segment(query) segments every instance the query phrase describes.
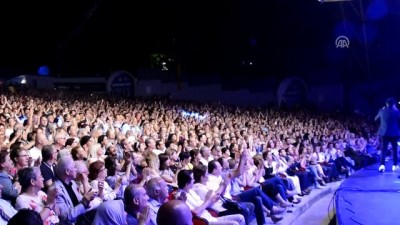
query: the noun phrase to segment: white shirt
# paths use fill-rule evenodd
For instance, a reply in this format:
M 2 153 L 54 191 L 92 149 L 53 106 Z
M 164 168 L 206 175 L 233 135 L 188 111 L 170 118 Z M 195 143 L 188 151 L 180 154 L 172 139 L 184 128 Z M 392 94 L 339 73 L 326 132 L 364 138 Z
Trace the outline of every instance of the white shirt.
M 186 204 L 189 206 L 190 210 L 193 210 L 201 206 L 204 202 L 200 197 L 195 191 L 191 189 L 186 194 L 187 199 L 186 200 Z M 204 211 L 199 215 L 196 216 L 198 216 L 205 219 L 210 222 L 216 222 L 217 220 L 216 218 L 212 217 L 210 213 L 206 210 L 202 210 Z
M 127 123 L 123 123 L 121 127 L 122 133 L 125 134 L 126 134 L 127 131 L 131 129 L 130 125 Z
M 221 176 L 216 176 L 212 174 L 208 174 L 208 180 L 206 184 L 206 186 L 207 186 L 209 190 L 211 190 L 215 192 L 216 191 L 219 189 L 220 185 L 223 181 Z
M 208 158 L 209 159 L 206 159 L 202 157 L 201 157 L 200 161 L 203 165 L 208 166 L 208 163 L 214 159 L 213 156 L 210 155 Z
M 214 191 L 214 192 L 218 190 L 220 186 L 220 185 L 223 181 L 222 176 L 217 176 L 210 174 L 208 174 L 208 180 L 206 184 L 207 188 L 210 190 Z M 228 187 L 225 188 L 225 193 L 222 193 L 222 197 L 223 196 L 227 198 L 232 199 L 231 192 L 231 188 L 232 190 L 231 183 L 234 181 L 230 181 L 232 182 L 226 186 Z
M 209 191 L 208 187 L 203 184 L 199 183 L 195 183 L 192 188 L 192 190 L 196 192 L 199 196 L 201 199 L 201 200 L 205 201 L 205 198 L 207 194 L 210 190 Z M 222 206 L 223 202 L 220 200 L 216 201 L 211 207 L 212 209 L 217 211 L 218 212 L 222 212 L 227 210 Z
M 0 199 L 0 207 L 3 212 L 9 217 L 12 218 L 17 212 L 11 205 L 9 202 L 3 199 Z M 0 215 L 0 225 L 7 225 L 8 221 L 5 221 Z
M 104 201 L 113 200 L 116 198 L 116 194 L 113 189 L 109 186 L 107 182 L 104 181 L 103 196 Z M 94 180 L 90 182 L 90 185 L 93 189 L 94 190 L 98 191 L 98 180 Z
M 152 152 L 157 155 L 159 155 L 163 153 L 165 153 L 165 151 L 156 149 L 153 149 Z
M 277 170 L 277 173 L 281 173 L 286 174 L 286 170 L 288 169 L 287 161 L 281 158 L 279 160 L 280 166 Z
M 42 158 L 42 154 L 40 149 L 39 149 L 35 146 L 33 147 L 29 150 L 29 154 L 32 159 L 32 162 L 30 166 L 32 167 L 34 166 L 34 162 L 39 158 Z
M 337 159 L 338 155 L 338 151 L 334 148 L 333 148 L 328 150 L 328 154 L 326 154 L 326 161 L 328 161 L 329 162 L 331 158 L 333 161 Z
M 25 193 L 20 194 L 16 199 L 15 208 L 18 210 L 26 208 L 31 209 L 39 213 L 45 208 L 45 201 L 47 201 L 47 196 L 43 191 L 39 191 L 37 196 L 34 197 L 29 195 Z M 60 222 L 59 219 L 54 210 L 50 210 L 49 216 L 47 218 L 44 222 L 44 224 L 48 224 L 52 223 L 55 224 Z

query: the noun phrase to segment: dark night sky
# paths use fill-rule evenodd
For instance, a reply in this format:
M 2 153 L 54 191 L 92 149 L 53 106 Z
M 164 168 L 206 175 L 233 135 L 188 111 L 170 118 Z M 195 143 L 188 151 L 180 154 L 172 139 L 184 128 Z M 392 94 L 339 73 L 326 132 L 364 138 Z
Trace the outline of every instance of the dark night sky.
M 0 47 L 3 57 L 0 66 L 3 72 L 12 71 L 16 73 L 35 73 L 39 65 L 49 65 L 53 73 L 70 74 L 108 74 L 111 70 L 124 69 L 131 71 L 151 66 L 150 53 L 163 53 L 178 60 L 186 71 L 195 73 L 202 72 L 217 72 L 222 74 L 237 73 L 247 73 L 256 76 L 271 74 L 282 76 L 289 74 L 303 74 L 333 68 L 343 69 L 354 66 L 353 71 L 363 73 L 363 69 L 358 68 L 357 63 L 363 64 L 364 56 L 362 45 L 355 39 L 352 50 L 348 50 L 343 59 L 339 60 L 334 56 L 344 54 L 334 52 L 330 55 L 328 50 L 334 51 L 335 25 L 344 18 L 344 11 L 347 18 L 355 24 L 360 20 L 348 2 L 341 12 L 340 3 L 326 3 L 322 5 L 315 0 L 201 0 L 195 1 L 173 0 L 119 1 L 110 0 L 92 1 L 70 0 L 72 1 L 27 1 L 10 4 L 1 8 L 1 16 L 2 37 Z M 383 52 L 384 43 L 393 43 L 383 35 L 391 35 L 393 41 L 400 36 L 399 31 L 392 31 L 391 25 L 400 23 L 399 16 L 398 12 L 379 21 L 374 21 L 372 25 L 378 27 L 378 35 L 370 45 L 371 61 L 378 62 L 384 58 L 385 62 L 395 60 L 400 56 L 399 46 L 389 46 L 393 51 L 391 55 L 376 56 Z M 398 3 L 390 3 L 391 10 L 399 10 Z M 248 62 L 253 62 L 253 66 L 246 66 Z M 96 4 L 96 9 L 89 13 Z

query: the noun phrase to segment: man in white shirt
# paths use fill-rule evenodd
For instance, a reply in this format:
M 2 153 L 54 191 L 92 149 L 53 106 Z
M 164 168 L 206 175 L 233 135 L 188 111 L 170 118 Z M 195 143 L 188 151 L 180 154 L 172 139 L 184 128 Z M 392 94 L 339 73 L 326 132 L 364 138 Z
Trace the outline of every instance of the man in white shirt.
M 221 199 L 220 199 L 211 206 L 212 209 L 218 212 L 218 215 L 221 216 L 236 214 L 240 214 L 244 216 L 247 225 L 251 222 L 250 220 L 253 214 L 254 209 L 254 205 L 249 202 L 239 202 L 240 209 L 228 209 L 223 207 L 223 203 Z M 192 189 L 198 194 L 203 201 L 205 200 L 207 193 L 211 190 L 206 186 L 208 179 L 209 175 L 207 171 L 207 166 L 202 165 L 198 165 L 193 168 L 193 172 L 195 181 L 195 183 Z M 229 178 L 223 181 L 220 185 L 218 192 L 226 188 L 226 187 L 230 182 Z
M 204 146 L 200 148 L 201 157 L 200 162 L 204 165 L 208 165 L 208 161 L 209 162 L 214 159 L 212 158 L 214 157 L 212 157 L 210 148 L 206 146 Z
M 183 191 L 186 199 L 185 202 L 189 207 L 192 212 L 198 216 L 207 220 L 210 225 L 245 225 L 245 221 L 243 216 L 238 214 L 219 217 L 213 217 L 206 209 L 215 203 L 219 198 L 220 193 L 214 193 L 210 190 L 203 202 L 198 194 L 192 190 L 194 179 L 192 173 L 192 171 L 188 170 L 181 170 L 178 174 L 178 185 L 181 193 L 177 193 L 178 196 L 182 196 Z
M 41 161 L 42 157 L 42 152 L 41 154 L 42 148 L 43 146 L 48 144 L 48 141 L 45 135 L 41 133 L 37 133 L 36 137 L 35 138 L 35 146 L 30 149 L 29 150 L 29 154 L 32 159 L 31 164 L 30 166 L 34 166 L 35 160 L 36 162 L 39 158 Z
M 264 212 L 267 212 L 267 215 L 275 222 L 282 220 L 282 217 L 278 217 L 273 214 L 278 214 L 284 211 L 276 207 L 271 199 L 258 188 L 253 188 L 247 191 L 241 192 L 236 180 L 244 171 L 249 155 L 248 151 L 244 151 L 241 155 L 240 161 L 237 169 L 235 169 L 227 175 L 230 176 L 231 181 L 226 188 L 224 193 L 221 194 L 225 197 L 229 199 L 236 200 L 239 202 L 250 202 L 254 204 L 254 206 L 257 222 L 258 225 L 262 225 L 266 223 L 265 219 Z M 211 190 L 215 191 L 219 189 L 219 185 L 222 181 L 221 173 L 222 166 L 215 160 L 208 163 L 208 173 L 209 171 L 208 180 L 206 186 Z

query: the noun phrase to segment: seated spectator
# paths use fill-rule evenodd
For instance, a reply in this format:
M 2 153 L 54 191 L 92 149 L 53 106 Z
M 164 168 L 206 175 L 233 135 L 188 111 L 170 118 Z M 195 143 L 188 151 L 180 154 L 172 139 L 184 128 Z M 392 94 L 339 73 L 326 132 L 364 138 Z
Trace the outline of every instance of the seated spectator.
M 170 165 L 173 164 L 168 155 L 164 153 L 158 155 L 160 164 L 160 166 L 159 170 L 161 178 L 170 186 L 170 192 L 172 189 L 172 187 L 176 187 L 177 173 L 175 173 L 171 170 Z M 176 171 L 179 172 L 179 170 Z
M 85 214 L 87 210 L 90 210 L 90 203 L 95 197 L 96 192 L 92 191 L 85 193 L 83 197 L 78 191 L 78 187 L 74 180 L 77 175 L 77 170 L 74 162 L 71 156 L 63 156 L 58 160 L 56 168 L 56 174 L 59 179 L 55 181 L 55 187 L 59 190 L 59 194 L 57 197 L 56 204 L 60 211 L 59 215 L 60 221 L 68 224 L 73 223 L 81 216 Z
M 149 197 L 146 193 L 146 190 L 142 186 L 135 184 L 131 184 L 125 189 L 124 194 L 125 210 L 127 213 L 126 219 L 126 223 L 130 225 L 150 225 L 150 210 L 148 204 Z
M 191 171 L 187 170 L 181 170 L 178 174 L 178 185 L 180 189 L 180 192 L 183 192 L 186 197 L 186 203 L 189 207 L 193 213 L 202 218 L 206 219 L 210 225 L 216 224 L 215 225 L 223 224 L 232 225 L 245 225 L 245 220 L 243 216 L 239 214 L 222 216 L 220 217 L 213 217 L 206 209 L 211 206 L 217 201 L 219 200 L 221 193 L 210 191 L 207 194 L 203 202 L 200 197 L 192 188 L 193 187 L 194 179 Z M 183 194 L 178 192 L 177 195 Z
M 93 221 L 92 225 L 122 225 L 126 222 L 124 210 L 124 204 L 122 200 L 113 200 L 102 203 L 97 209 L 95 217 Z
M 192 225 L 192 214 L 189 208 L 183 201 L 176 200 L 172 200 L 163 204 L 158 211 L 157 216 L 157 225 Z
M 166 183 L 163 179 L 158 177 L 159 178 L 153 178 L 149 180 L 146 184 L 146 193 L 147 193 L 149 197 L 150 217 L 151 217 L 150 221 L 152 225 L 156 225 L 157 224 L 156 219 L 157 214 L 160 207 L 167 199 L 168 195 L 168 187 Z
M 0 209 L 2 213 L 0 213 L 0 224 L 3 225 L 7 224 L 7 223 L 17 212 L 11 204 L 7 201 L 3 199 L 0 199 Z M 2 197 L 2 188 L 3 188 L 1 184 L 0 186 L 0 197 Z
M 121 178 L 121 185 L 117 194 L 117 198 L 123 198 L 123 193 L 127 185 L 130 178 L 132 166 L 132 158 L 130 157 L 125 157 L 126 159 L 124 167 L 125 167 L 125 171 L 121 173 L 121 168 L 117 163 L 116 157 L 112 156 L 107 156 L 105 159 L 105 167 L 107 170 L 107 176 L 105 180 L 112 189 L 115 189 L 117 181 Z
M 42 162 L 40 166 L 40 170 L 42 175 L 44 179 L 44 186 L 43 191 L 47 191 L 48 188 L 52 185 L 55 180 L 54 165 L 57 159 L 57 152 L 53 146 L 51 145 L 46 145 L 42 147 L 42 149 L 41 153 L 43 160 L 42 158 Z
M 13 177 L 9 174 L 9 171 L 11 171 L 13 167 L 13 162 L 10 158 L 10 154 L 6 151 L 1 151 L 0 154 L 0 186 L 1 184 L 3 188 L 2 191 L 2 199 L 12 202 L 15 202 L 15 200 L 19 194 L 21 190 L 21 187 L 17 181 L 17 183 L 13 185 L 12 181 Z
M 8 223 L 8 225 L 22 225 L 20 224 L 29 225 L 43 225 L 43 221 L 39 213 L 33 210 L 29 209 L 22 209 L 18 211 L 18 213 L 13 217 L 12 217 Z
M 192 170 L 193 169 L 193 165 L 189 162 L 191 161 L 190 153 L 186 152 L 182 152 L 181 154 L 180 152 L 179 158 L 181 162 L 182 169 L 188 170 Z
M 209 190 L 215 191 L 219 189 L 222 182 L 225 179 L 229 186 L 225 189 L 229 191 L 224 191 L 222 195 L 224 197 L 232 200 L 237 199 L 238 202 L 251 202 L 254 206 L 256 216 L 257 224 L 261 225 L 266 223 L 264 213 L 269 217 L 271 217 L 271 220 L 275 223 L 283 219 L 275 214 L 281 213 L 285 210 L 275 206 L 273 201 L 265 194 L 258 188 L 253 188 L 243 191 L 240 188 L 238 179 L 244 172 L 245 167 L 248 160 L 249 154 L 247 151 L 243 151 L 240 156 L 239 163 L 234 165 L 230 172 L 227 173 L 225 178 L 223 179 L 221 175 L 222 173 L 222 167 L 218 161 L 214 160 L 209 162 L 208 169 L 208 180 L 206 185 Z
M 89 172 L 88 167 L 86 162 L 81 160 L 76 160 L 78 161 L 74 161 L 77 171 L 77 175 L 75 179 L 74 180 L 76 183 L 78 187 L 79 192 L 82 194 L 87 193 L 91 188 L 91 187 L 89 183 L 89 177 L 88 179 Z
M 35 211 L 39 213 L 43 221 L 47 224 L 55 224 L 59 223 L 58 212 L 58 208 L 55 202 L 58 195 L 58 189 L 50 187 L 47 194 L 40 190 L 44 187 L 43 180 L 44 180 L 38 167 L 28 167 L 20 170 L 18 172 L 19 181 L 21 185 L 21 194 L 17 197 L 15 207 L 17 210 L 24 209 L 30 209 Z
M 89 175 L 88 177 L 90 181 L 90 185 L 93 189 L 94 190 L 98 191 L 98 196 L 104 201 L 113 200 L 118 196 L 116 195 L 120 192 L 120 188 L 122 184 L 122 179 L 121 177 L 116 180 L 115 186 L 113 190 L 105 180 L 107 176 L 107 170 L 103 161 L 96 161 L 89 165 Z
M 80 146 L 77 146 L 71 149 L 71 154 L 73 158 L 75 161 L 82 160 L 82 161 L 84 160 L 86 161 L 87 154 L 85 150 Z
M 231 210 L 224 208 L 222 200 L 218 200 L 217 202 L 213 204 L 210 208 L 218 212 L 219 217 L 220 216 L 236 214 L 242 214 L 246 220 L 246 224 L 250 224 L 250 218 L 252 217 L 254 210 L 254 205 L 249 202 L 240 202 L 241 210 Z M 193 174 L 195 182 L 193 186 L 193 190 L 198 194 L 204 202 L 206 196 L 209 191 L 206 185 L 208 180 L 207 166 L 203 165 L 199 165 L 193 168 Z M 220 185 L 221 189 L 225 189 L 227 185 L 226 180 Z
M 96 161 L 100 161 L 104 162 L 105 157 L 102 146 L 98 143 L 94 143 L 96 144 L 92 144 L 89 148 L 89 154 L 88 159 L 89 165 Z

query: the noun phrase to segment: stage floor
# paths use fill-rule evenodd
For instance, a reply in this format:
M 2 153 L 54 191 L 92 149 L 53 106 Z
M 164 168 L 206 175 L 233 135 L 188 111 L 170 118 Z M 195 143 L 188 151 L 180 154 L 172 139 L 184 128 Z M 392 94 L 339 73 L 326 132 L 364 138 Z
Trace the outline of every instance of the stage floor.
M 378 164 L 373 165 L 358 171 L 344 181 L 336 193 L 335 200 L 338 225 L 390 225 L 400 224 L 400 179 L 397 177 L 400 176 L 400 171 L 394 172 L 392 170 L 392 162 L 386 162 L 386 170 L 383 174 L 378 172 Z

